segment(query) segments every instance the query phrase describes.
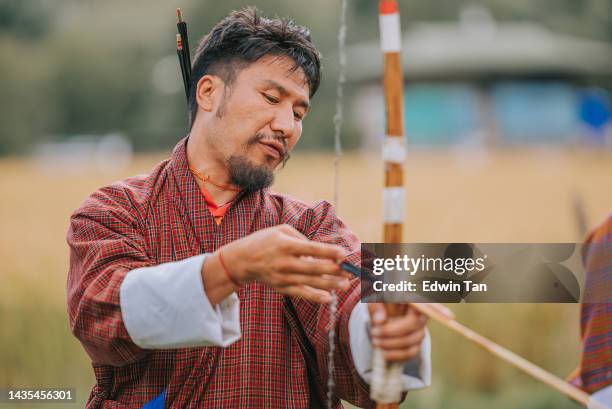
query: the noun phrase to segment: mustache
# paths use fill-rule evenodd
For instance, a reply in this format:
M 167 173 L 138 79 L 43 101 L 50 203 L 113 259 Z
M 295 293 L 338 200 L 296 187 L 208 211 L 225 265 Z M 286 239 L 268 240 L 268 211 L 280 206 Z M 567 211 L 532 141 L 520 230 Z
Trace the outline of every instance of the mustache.
M 288 150 L 287 142 L 285 138 L 279 138 L 274 136 L 270 137 L 266 136 L 264 133 L 258 132 L 248 140 L 246 144 L 248 148 L 249 147 L 256 144 L 265 139 L 270 140 L 274 140 L 280 143 L 283 147 L 281 152 L 282 164 L 284 166 L 290 157 Z

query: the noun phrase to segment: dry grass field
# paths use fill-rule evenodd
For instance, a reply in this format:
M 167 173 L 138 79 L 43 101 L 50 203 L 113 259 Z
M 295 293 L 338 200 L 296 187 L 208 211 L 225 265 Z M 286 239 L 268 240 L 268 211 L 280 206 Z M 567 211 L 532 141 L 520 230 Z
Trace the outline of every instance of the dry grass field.
M 407 202 L 405 242 L 576 242 L 583 238 L 577 226 L 573 203 L 579 199 L 591 227 L 612 211 L 612 152 L 576 151 L 540 149 L 496 152 L 446 151 L 410 151 L 406 168 Z M 0 268 L 2 280 L 0 287 L 0 386 L 31 387 L 76 387 L 79 403 L 65 407 L 82 407 L 93 381 L 88 358 L 69 332 L 65 310 L 65 286 L 68 251 L 65 240 L 69 215 L 87 195 L 98 187 L 133 174 L 147 171 L 165 155 L 138 156 L 127 171 L 105 173 L 93 168 L 75 172 L 43 170 L 27 159 L 5 159 L 0 162 Z M 412 393 L 403 407 L 442 408 L 494 407 L 499 408 L 570 408 L 577 407 L 563 397 L 517 372 L 444 329 L 432 324 L 434 372 L 434 385 L 428 390 Z M 562 377 L 578 363 L 578 305 L 472 305 L 452 306 L 461 321 Z M 349 153 L 341 160 L 339 214 L 364 242 L 381 240 L 381 220 L 382 164 L 376 154 Z M 297 152 L 278 176 L 275 189 L 309 201 L 332 198 L 332 155 Z

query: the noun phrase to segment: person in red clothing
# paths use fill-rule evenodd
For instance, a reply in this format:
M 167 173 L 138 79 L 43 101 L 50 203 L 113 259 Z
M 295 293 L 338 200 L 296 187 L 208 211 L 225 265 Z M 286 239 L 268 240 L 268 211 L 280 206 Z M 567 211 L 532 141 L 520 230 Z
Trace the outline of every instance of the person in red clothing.
M 580 322 L 583 347 L 579 366 L 570 377 L 572 383 L 590 393 L 594 394 L 612 386 L 612 302 L 609 302 L 612 298 L 612 213 L 604 222 L 590 233 L 585 242 L 583 256 L 586 275 L 584 301 L 581 307 L 581 317 Z M 609 397 L 612 401 L 612 391 L 608 391 Z
M 431 377 L 430 340 L 425 328 L 426 320 L 413 309 L 404 317 L 387 319 L 382 305 L 371 305 L 372 323 L 366 305 L 360 302 L 360 283 L 345 276 L 338 267 L 339 259 L 359 264 L 360 242 L 325 201 L 311 205 L 269 190 L 275 169 L 284 164 L 300 137 L 303 124 L 320 81 L 320 59 L 307 30 L 289 21 L 263 18 L 252 8 L 235 11 L 215 26 L 199 45 L 193 64 L 190 103 L 191 132 L 177 144 L 170 158 L 158 164 L 148 175 L 129 178 L 97 190 L 72 214 L 67 239 L 70 249 L 70 266 L 67 285 L 69 318 L 72 331 L 91 358 L 96 380 L 86 408 L 241 408 L 245 407 L 320 408 L 326 400 L 329 344 L 328 332 L 333 324 L 336 333 L 333 358 L 334 408 L 341 407 L 340 398 L 362 407 L 374 407 L 369 395 L 371 344 L 381 347 L 388 361 L 406 362 L 402 381 L 405 390 L 428 386 Z M 337 293 L 337 319 L 330 321 L 331 290 Z

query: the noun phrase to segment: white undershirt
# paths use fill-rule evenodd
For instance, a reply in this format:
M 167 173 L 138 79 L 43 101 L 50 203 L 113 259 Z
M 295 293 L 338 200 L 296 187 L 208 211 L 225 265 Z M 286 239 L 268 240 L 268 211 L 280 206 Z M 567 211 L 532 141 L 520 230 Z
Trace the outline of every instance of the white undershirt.
M 120 304 L 123 320 L 128 333 L 135 344 L 144 349 L 161 349 L 206 346 L 218 346 L 227 347 L 241 338 L 239 302 L 237 295 L 233 293 L 213 308 L 206 295 L 200 273 L 207 254 L 203 254 L 180 261 L 161 264 L 156 266 L 139 268 L 129 271 L 120 287 Z M 349 321 L 349 331 L 351 351 L 356 368 L 361 377 L 369 383 L 371 375 L 372 349 L 369 334 L 370 321 L 366 303 L 358 303 L 351 313 Z M 427 332 L 422 344 L 420 354 L 405 363 L 403 383 L 404 390 L 419 389 L 430 385 L 431 377 L 430 336 Z

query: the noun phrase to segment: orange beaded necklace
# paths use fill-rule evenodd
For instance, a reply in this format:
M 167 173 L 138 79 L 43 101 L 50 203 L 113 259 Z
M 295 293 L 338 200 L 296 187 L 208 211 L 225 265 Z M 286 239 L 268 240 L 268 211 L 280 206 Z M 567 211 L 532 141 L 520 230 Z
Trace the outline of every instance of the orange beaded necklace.
M 211 180 L 209 175 L 204 175 L 200 172 L 190 166 L 189 169 L 196 178 L 202 182 L 201 191 L 204 197 L 207 207 L 212 214 L 217 224 L 220 224 L 221 220 L 231 205 L 234 199 L 220 205 L 216 204 L 205 187 L 205 183 L 209 183 L 223 190 L 239 192 L 241 189 L 229 185 L 219 184 L 216 183 Z
M 232 191 L 239 192 L 241 189 L 234 187 L 230 185 L 222 184 L 218 184 L 212 181 L 210 177 L 210 175 L 205 175 L 200 172 L 192 167 L 190 165 L 189 168 L 193 175 L 197 178 L 203 183 L 209 183 L 218 188 L 227 191 Z

